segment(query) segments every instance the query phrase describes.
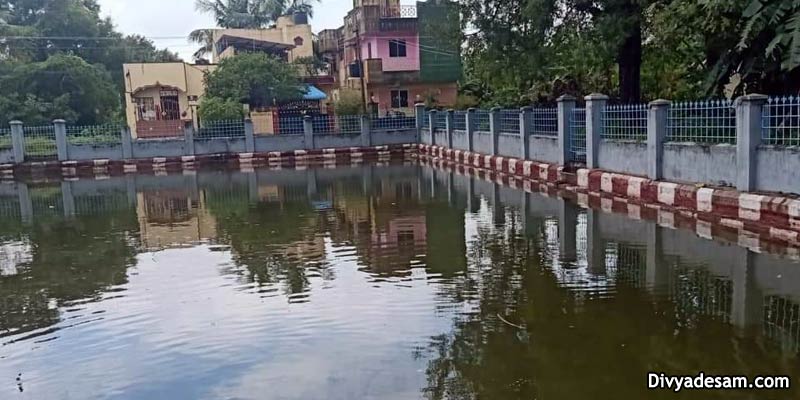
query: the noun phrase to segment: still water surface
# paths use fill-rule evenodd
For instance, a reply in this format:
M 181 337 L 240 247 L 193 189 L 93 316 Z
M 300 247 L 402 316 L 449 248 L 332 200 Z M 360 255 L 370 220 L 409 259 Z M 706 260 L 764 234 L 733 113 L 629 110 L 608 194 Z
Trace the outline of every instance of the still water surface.
M 800 264 L 777 256 L 751 253 L 735 245 L 698 238 L 693 232 L 660 228 L 650 223 L 578 208 L 573 204 L 419 166 L 403 165 L 298 171 L 206 172 L 183 176 L 127 176 L 109 180 L 0 185 L 0 399 L 483 399 L 800 398 L 800 392 L 647 392 L 646 372 L 764 375 L 786 374 L 800 387 Z

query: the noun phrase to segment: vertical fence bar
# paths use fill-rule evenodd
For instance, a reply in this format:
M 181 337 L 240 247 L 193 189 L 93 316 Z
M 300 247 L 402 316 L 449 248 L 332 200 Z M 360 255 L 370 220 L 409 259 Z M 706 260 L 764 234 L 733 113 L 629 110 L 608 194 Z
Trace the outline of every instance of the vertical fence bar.
M 311 150 L 315 149 L 314 136 L 313 117 L 309 115 L 305 115 L 302 120 L 303 122 L 303 129 L 305 146 L 304 146 L 306 150 Z
M 600 168 L 598 160 L 600 142 L 603 132 L 603 115 L 609 98 L 605 95 L 596 93 L 585 96 L 586 106 L 586 156 L 587 168 L 591 169 Z
M 739 98 L 736 102 L 737 168 L 737 189 L 741 191 L 752 191 L 756 189 L 757 171 L 756 155 L 757 147 L 761 144 L 762 136 L 762 118 L 763 108 L 767 101 L 768 97 L 764 95 L 756 94 L 750 94 Z
M 10 123 L 12 142 L 13 155 L 15 163 L 24 163 L 24 132 L 23 123 L 20 121 L 11 121 Z
M 132 142 L 132 138 L 130 128 L 126 125 L 122 125 L 120 129 L 121 144 L 122 146 L 123 159 L 133 159 Z
M 368 115 L 362 115 L 360 119 L 360 125 L 361 145 L 367 147 L 372 146 L 371 129 L 371 121 Z
M 648 178 L 656 180 L 663 178 L 663 159 L 664 143 L 667 137 L 670 102 L 666 100 L 656 100 L 649 103 L 647 141 L 648 163 Z
M 570 131 L 570 120 L 574 109 L 576 105 L 576 98 L 569 95 L 562 95 L 557 99 L 558 107 L 558 160 L 560 165 L 565 166 L 569 163 L 571 158 L 570 155 L 571 144 Z
M 245 144 L 246 152 L 249 153 L 255 153 L 255 148 L 254 127 L 252 119 L 248 117 L 244 121 Z
M 467 141 L 467 149 L 470 153 L 474 151 L 474 143 L 475 121 L 477 117 L 475 108 L 470 108 L 467 110 L 465 126 Z
M 436 122 L 438 117 L 437 114 L 437 110 L 431 110 L 428 112 L 429 124 L 429 128 L 431 139 L 431 144 L 432 146 L 436 145 L 436 137 L 435 132 Z
M 529 147 L 531 127 L 530 125 L 533 121 L 533 107 L 522 107 L 520 110 L 520 116 L 519 114 L 520 121 L 519 125 L 520 129 L 520 140 L 521 144 L 520 155 L 521 159 L 526 160 L 529 156 Z
M 448 148 L 453 149 L 454 122 L 455 111 L 449 108 L 446 112 L 446 121 L 445 119 L 446 124 L 447 144 Z
M 498 150 L 499 136 L 501 129 L 501 113 L 502 109 L 498 107 L 495 107 L 490 110 L 489 117 L 489 124 L 491 136 L 491 145 L 490 154 L 494 156 L 498 155 Z
M 189 155 L 190 156 L 195 155 L 195 143 L 194 139 L 195 135 L 193 121 L 184 121 L 184 151 L 185 155 Z
M 57 153 L 57 157 L 59 161 L 64 161 L 68 160 L 67 138 L 66 121 L 62 119 L 57 119 L 53 121 L 53 123 Z

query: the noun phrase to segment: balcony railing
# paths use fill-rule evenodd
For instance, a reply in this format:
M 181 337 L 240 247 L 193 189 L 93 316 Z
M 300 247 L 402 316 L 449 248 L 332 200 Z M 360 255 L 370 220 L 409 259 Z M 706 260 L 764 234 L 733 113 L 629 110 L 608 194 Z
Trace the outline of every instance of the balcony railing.
M 394 7 L 381 7 L 381 18 L 417 18 L 417 10 L 416 6 L 406 5 L 402 5 Z

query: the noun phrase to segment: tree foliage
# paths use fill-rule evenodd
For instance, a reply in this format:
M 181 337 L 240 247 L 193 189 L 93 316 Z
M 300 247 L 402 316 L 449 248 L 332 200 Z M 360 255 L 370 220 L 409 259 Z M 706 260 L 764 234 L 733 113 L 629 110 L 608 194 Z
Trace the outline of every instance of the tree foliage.
M 682 99 L 709 96 L 734 96 L 748 92 L 781 94 L 800 91 L 800 1 L 790 0 L 463 0 L 461 4 L 463 30 L 465 34 L 465 80 L 461 83 L 462 92 L 477 97 L 483 105 L 517 106 L 537 102 L 551 102 L 561 94 L 583 95 L 593 92 L 604 92 L 621 101 L 635 102 L 658 98 Z
M 241 120 L 244 116 L 243 104 L 233 100 L 207 96 L 202 99 L 198 110 L 201 120 L 207 121 Z
M 228 99 L 255 107 L 270 106 L 283 101 L 299 99 L 303 93 L 297 69 L 292 65 L 286 63 L 275 57 L 262 53 L 249 53 L 223 59 L 216 70 L 206 75 L 205 79 L 206 89 L 205 96 Z
M 138 35 L 126 36 L 116 31 L 110 19 L 99 17 L 100 8 L 96 0 L 0 0 L 0 68 L 2 81 L 0 91 L 0 121 L 18 118 L 27 123 L 40 122 L 55 117 L 86 123 L 100 122 L 120 117 L 120 99 L 124 86 L 122 64 L 129 62 L 173 61 L 178 59 L 176 54 L 156 48 L 150 40 Z

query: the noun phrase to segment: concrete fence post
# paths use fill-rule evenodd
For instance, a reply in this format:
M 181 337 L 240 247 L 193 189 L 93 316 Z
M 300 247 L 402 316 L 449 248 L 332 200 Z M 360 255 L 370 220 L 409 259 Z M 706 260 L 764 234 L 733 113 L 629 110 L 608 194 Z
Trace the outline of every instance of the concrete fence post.
M 666 140 L 668 129 L 668 122 L 670 102 L 666 100 L 660 99 L 649 103 L 647 134 L 648 178 L 655 180 L 663 179 L 663 161 L 664 143 Z
M 245 148 L 247 153 L 255 153 L 255 146 L 254 127 L 253 122 L 251 118 L 248 117 L 244 119 L 245 146 Z
M 529 149 L 530 137 L 529 133 L 532 132 L 532 126 L 529 125 L 533 122 L 533 107 L 522 107 L 520 110 L 520 121 L 519 125 L 520 129 L 520 141 L 521 145 L 520 154 L 521 159 L 525 160 L 529 158 Z
M 565 166 L 571 161 L 570 152 L 571 141 L 570 134 L 570 122 L 571 116 L 576 105 L 576 98 L 570 95 L 562 95 L 557 100 L 558 110 L 557 120 L 558 132 L 558 160 L 560 165 Z
M 452 108 L 446 111 L 446 123 L 447 143 L 447 147 L 451 149 L 453 148 L 454 124 L 454 120 L 455 112 Z
M 194 125 L 192 121 L 184 121 L 184 134 L 185 146 L 184 151 L 185 155 L 195 155 L 195 139 L 194 141 L 195 136 Z
M 424 103 L 418 103 L 414 105 L 415 113 L 415 123 L 417 135 L 417 142 L 422 144 L 422 132 L 426 116 L 425 113 L 425 107 Z
M 361 146 L 368 147 L 372 146 L 371 127 L 371 118 L 367 115 L 362 115 L 360 119 L 360 124 Z
M 123 159 L 132 159 L 133 157 L 132 145 L 133 141 L 132 139 L 131 132 L 128 126 L 122 125 L 120 129 L 121 140 Z
M 11 121 L 10 123 L 13 155 L 15 163 L 23 163 L 25 159 L 24 140 L 24 132 L 23 123 L 20 121 Z
M 592 169 L 600 168 L 598 158 L 599 152 L 599 148 L 604 128 L 603 123 L 603 115 L 605 111 L 609 97 L 603 94 L 594 93 L 589 95 L 584 98 L 586 102 L 586 134 L 587 168 Z
M 314 134 L 313 121 L 313 117 L 309 115 L 305 115 L 302 120 L 303 122 L 303 127 L 305 147 L 306 150 L 313 150 L 315 147 Z
M 466 129 L 467 145 L 467 149 L 470 153 L 474 151 L 474 142 L 475 122 L 477 117 L 475 108 L 468 108 L 466 116 Z
M 436 145 L 435 124 L 438 117 L 438 111 L 436 110 L 431 110 L 428 112 L 429 124 L 429 129 L 431 138 L 430 142 L 431 146 L 435 146 Z
M 68 160 L 67 135 L 66 128 L 66 121 L 62 119 L 55 119 L 53 123 L 55 137 L 57 152 L 57 156 L 59 161 L 64 161 Z
M 501 129 L 501 108 L 495 107 L 490 110 L 489 118 L 490 116 L 490 121 L 491 144 L 490 155 L 494 156 L 498 155 L 498 148 L 499 136 Z
M 737 162 L 737 189 L 741 191 L 752 191 L 757 189 L 757 149 L 762 140 L 762 120 L 763 108 L 769 98 L 765 95 L 751 94 L 740 97 L 736 101 Z

